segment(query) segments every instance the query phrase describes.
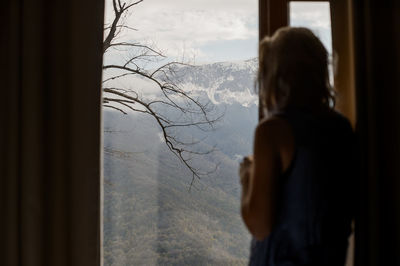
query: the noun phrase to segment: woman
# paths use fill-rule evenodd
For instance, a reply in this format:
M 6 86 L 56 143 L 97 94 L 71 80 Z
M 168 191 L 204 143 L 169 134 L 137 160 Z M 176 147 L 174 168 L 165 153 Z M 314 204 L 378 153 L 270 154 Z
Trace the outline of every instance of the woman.
M 242 187 L 242 198 L 241 209 L 242 217 L 253 238 L 251 245 L 250 265 L 286 266 L 303 265 L 344 265 L 353 214 L 353 203 L 352 194 L 355 176 L 354 135 L 350 124 L 346 118 L 334 111 L 334 95 L 329 84 L 328 61 L 328 53 L 318 38 L 307 28 L 282 28 L 276 32 L 272 38 L 267 37 L 260 43 L 259 58 L 260 62 L 259 71 L 260 96 L 268 117 L 259 122 L 255 132 L 254 155 L 245 158 L 240 167 L 240 175 Z

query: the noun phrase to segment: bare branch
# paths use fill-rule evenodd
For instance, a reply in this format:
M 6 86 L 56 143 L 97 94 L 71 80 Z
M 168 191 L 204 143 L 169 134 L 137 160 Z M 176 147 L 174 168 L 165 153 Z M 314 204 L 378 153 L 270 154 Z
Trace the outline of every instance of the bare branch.
M 176 132 L 190 128 L 203 131 L 213 129 L 215 123 L 219 121 L 221 116 L 212 116 L 213 107 L 209 102 L 203 103 L 189 92 L 178 86 L 180 70 L 178 66 L 187 67 L 192 66 L 183 62 L 171 61 L 152 70 L 146 70 L 144 64 L 148 62 L 162 62 L 167 58 L 161 51 L 152 46 L 136 42 L 124 41 L 118 41 L 117 36 L 123 29 L 138 30 L 124 24 L 129 13 L 128 10 L 134 6 L 140 4 L 143 0 L 134 1 L 130 3 L 122 0 L 113 0 L 114 17 L 111 23 L 103 29 L 108 32 L 102 46 L 104 55 L 110 47 L 121 53 L 130 53 L 122 63 L 103 64 L 103 70 L 113 70 L 113 76 L 103 79 L 103 84 L 126 77 L 135 76 L 153 84 L 159 91 L 157 98 L 149 99 L 139 96 L 137 88 L 132 90 L 120 85 L 113 87 L 103 87 L 103 107 L 114 109 L 126 115 L 128 110 L 144 114 L 154 119 L 162 134 L 165 145 L 180 161 L 191 174 L 192 178 L 190 188 L 196 188 L 194 181 L 200 180 L 202 176 L 208 175 L 214 171 L 203 171 L 194 166 L 196 156 L 205 156 L 215 151 L 215 147 L 202 151 L 196 146 L 205 140 L 197 139 L 188 140 L 178 136 Z M 165 110 L 172 110 L 173 115 Z
M 125 73 L 123 74 L 111 77 L 102 81 L 102 83 L 106 83 L 108 81 L 113 80 L 126 76 L 130 75 L 134 75 L 136 73 Z
M 123 12 L 124 11 L 132 7 L 133 6 L 138 4 L 144 1 L 145 0 L 140 0 L 138 1 L 133 3 L 123 8 Z
M 138 29 L 134 28 L 124 25 L 117 25 L 116 28 L 124 28 L 135 31 L 138 31 Z M 111 29 L 111 26 L 106 26 L 108 27 L 104 27 L 104 30 L 108 30 Z
M 154 49 L 146 45 L 134 43 L 120 42 L 118 43 L 110 43 L 109 47 L 121 46 L 125 46 L 139 48 L 143 48 L 148 50 L 156 54 L 161 57 L 165 58 L 165 57 L 161 52 L 157 51 Z
M 103 97 L 103 100 L 109 102 L 116 102 L 129 103 L 133 104 L 136 102 L 134 101 L 127 100 L 121 99 L 111 98 Z
M 103 105 L 104 107 L 111 108 L 116 110 L 126 115 L 127 113 L 121 109 L 110 105 L 104 104 Z
M 113 7 L 115 16 L 109 30 L 108 34 L 103 43 L 103 54 L 105 53 L 110 46 L 111 42 L 115 37 L 117 27 L 122 13 L 118 8 L 116 4 L 116 0 L 113 0 Z

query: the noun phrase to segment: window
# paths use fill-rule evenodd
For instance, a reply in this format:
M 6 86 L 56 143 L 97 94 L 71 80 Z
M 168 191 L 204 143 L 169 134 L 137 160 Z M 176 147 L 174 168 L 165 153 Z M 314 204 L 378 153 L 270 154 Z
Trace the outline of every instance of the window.
M 289 25 L 291 26 L 306 27 L 312 30 L 316 36 L 318 36 L 324 45 L 327 50 L 329 54 L 330 60 L 330 80 L 332 85 L 334 80 L 333 78 L 332 53 L 332 44 L 330 8 L 330 5 L 328 1 L 311 2 L 301 1 L 293 1 L 289 3 Z
M 258 98 L 254 91 L 255 74 L 257 67 L 257 46 L 258 38 L 257 1 L 179 1 L 153 0 L 136 4 L 126 12 L 121 12 L 121 19 L 115 29 L 115 36 L 109 43 L 104 58 L 103 88 L 104 92 L 103 114 L 104 126 L 104 265 L 203 265 L 208 264 L 247 265 L 250 237 L 241 219 L 239 206 L 240 188 L 238 178 L 238 161 L 245 155 L 251 153 L 253 132 L 257 122 Z M 115 12 L 111 1 L 106 1 L 105 42 L 110 33 Z M 115 3 L 118 13 L 129 5 Z M 174 147 L 180 150 L 187 150 L 180 159 Z M 180 89 L 195 101 L 182 97 Z M 178 62 L 165 67 L 161 67 L 171 62 Z M 207 113 L 206 121 L 202 110 Z M 152 112 L 157 113 L 158 121 Z M 166 87 L 160 90 L 160 84 Z
M 298 26 L 310 28 L 321 40 L 330 54 L 332 53 L 331 21 L 330 14 L 330 5 L 328 1 L 314 2 L 299 2 L 289 2 L 289 22 L 290 26 Z

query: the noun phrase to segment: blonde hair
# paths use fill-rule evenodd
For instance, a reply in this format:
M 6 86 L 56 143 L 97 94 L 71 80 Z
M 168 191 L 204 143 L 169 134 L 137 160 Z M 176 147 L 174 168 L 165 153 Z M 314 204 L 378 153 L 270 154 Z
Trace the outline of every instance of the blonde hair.
M 298 106 L 312 108 L 320 108 L 322 107 L 333 108 L 335 103 L 334 92 L 329 82 L 328 59 L 328 52 L 320 41 L 310 30 L 305 28 L 286 27 L 280 29 L 271 37 L 266 37 L 260 42 L 259 49 L 259 65 L 258 80 L 261 100 L 265 108 L 269 111 L 281 110 L 291 106 Z

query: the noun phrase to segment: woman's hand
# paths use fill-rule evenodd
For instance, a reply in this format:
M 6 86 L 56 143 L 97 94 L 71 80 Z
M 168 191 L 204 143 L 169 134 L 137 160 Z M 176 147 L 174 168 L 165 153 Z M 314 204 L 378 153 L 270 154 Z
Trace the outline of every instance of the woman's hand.
M 251 170 L 253 163 L 253 156 L 251 155 L 243 158 L 242 162 L 240 163 L 239 170 L 240 183 L 241 183 L 243 190 L 244 193 L 248 192 L 247 191 L 248 186 L 250 177 Z

